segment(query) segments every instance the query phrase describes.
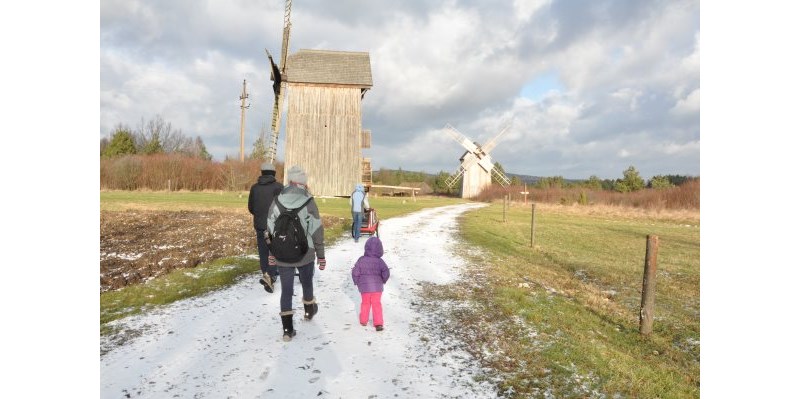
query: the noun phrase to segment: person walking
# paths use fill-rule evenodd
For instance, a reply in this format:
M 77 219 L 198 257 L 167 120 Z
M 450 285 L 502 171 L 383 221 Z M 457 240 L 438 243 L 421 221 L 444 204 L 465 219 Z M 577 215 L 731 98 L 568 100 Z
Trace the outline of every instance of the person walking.
M 355 185 L 355 190 L 351 193 L 350 202 L 353 219 L 352 235 L 355 241 L 358 242 L 360 237 L 360 232 L 361 226 L 364 216 L 365 209 L 369 209 L 370 207 L 365 190 L 363 185 L 359 183 Z
M 359 321 L 362 326 L 366 326 L 368 322 L 371 309 L 373 324 L 377 331 L 383 331 L 384 320 L 383 317 L 383 308 L 381 302 L 381 298 L 384 287 L 390 276 L 389 268 L 382 258 L 383 252 L 383 248 L 381 240 L 377 237 L 372 236 L 368 239 L 365 245 L 364 255 L 359 258 L 352 269 L 351 273 L 353 281 L 357 286 L 361 295 L 362 299 L 360 307 Z
M 248 207 L 249 211 L 253 216 L 253 223 L 256 235 L 260 269 L 262 274 L 259 280 L 259 282 L 269 294 L 274 291 L 274 283 L 277 278 L 277 267 L 269 265 L 268 259 L 269 255 L 269 249 L 266 240 L 265 231 L 267 228 L 267 218 L 269 209 L 274 199 L 283 189 L 283 185 L 275 179 L 276 172 L 273 164 L 267 162 L 261 164 L 261 174 L 256 183 L 252 185 L 248 199 Z
M 324 230 L 317 205 L 308 190 L 306 173 L 298 166 L 293 166 L 287 170 L 288 184 L 275 199 L 268 212 L 267 225 L 269 236 L 272 240 L 273 250 L 269 258 L 270 263 L 275 264 L 279 270 L 281 288 L 280 313 L 283 329 L 283 340 L 289 342 L 296 334 L 293 323 L 293 317 L 294 313 L 292 301 L 294 290 L 294 279 L 296 270 L 302 287 L 302 301 L 304 308 L 304 320 L 311 320 L 318 310 L 318 305 L 314 296 L 313 277 L 315 256 L 320 271 L 325 270 L 326 265 L 324 249 Z M 305 239 L 307 244 L 306 253 L 299 249 L 297 255 L 300 260 L 294 261 L 281 258 L 282 254 L 277 251 L 278 240 L 286 238 L 287 233 L 281 232 L 276 236 L 276 227 L 282 227 L 283 223 L 276 223 L 279 217 L 284 214 L 297 216 L 298 222 L 303 231 L 297 235 L 300 240 Z

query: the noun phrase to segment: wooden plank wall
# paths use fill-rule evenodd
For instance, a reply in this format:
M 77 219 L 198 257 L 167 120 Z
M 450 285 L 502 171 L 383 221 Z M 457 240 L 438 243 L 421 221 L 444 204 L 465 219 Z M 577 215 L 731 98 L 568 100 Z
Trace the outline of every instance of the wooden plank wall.
M 475 163 L 464 172 L 462 179 L 462 190 L 461 194 L 462 198 L 474 198 L 487 186 L 491 185 L 491 175 L 484 170 L 479 164 Z M 475 156 L 469 153 L 466 157 Z
M 349 196 L 361 178 L 361 93 L 359 87 L 329 86 L 289 83 L 285 157 L 285 170 L 294 165 L 299 165 L 307 172 L 310 192 L 316 196 Z M 284 182 L 288 182 L 284 173 Z

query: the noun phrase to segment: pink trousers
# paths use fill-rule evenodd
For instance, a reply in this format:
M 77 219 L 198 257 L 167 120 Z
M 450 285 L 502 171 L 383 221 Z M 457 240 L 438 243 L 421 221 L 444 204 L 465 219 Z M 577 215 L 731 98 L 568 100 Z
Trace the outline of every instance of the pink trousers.
M 370 309 L 372 310 L 373 322 L 373 326 L 383 325 L 383 316 L 381 300 L 382 292 L 366 292 L 361 294 L 362 300 L 360 309 L 359 320 L 361 324 L 367 324 L 369 317 Z

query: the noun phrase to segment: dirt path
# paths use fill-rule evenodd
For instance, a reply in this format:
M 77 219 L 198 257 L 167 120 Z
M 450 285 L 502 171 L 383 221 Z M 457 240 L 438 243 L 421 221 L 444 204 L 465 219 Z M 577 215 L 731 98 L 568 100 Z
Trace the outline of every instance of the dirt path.
M 328 269 L 315 272 L 315 291 L 321 310 L 313 321 L 306 322 L 295 316 L 297 335 L 291 343 L 282 342 L 279 314 L 279 287 L 274 295 L 265 293 L 254 276 L 229 288 L 202 297 L 185 300 L 151 313 L 113 322 L 125 328 L 141 331 L 141 335 L 101 357 L 101 397 L 109 397 L 313 397 L 496 397 L 497 393 L 489 382 L 475 382 L 473 378 L 481 374 L 473 358 L 459 347 L 454 336 L 444 339 L 428 330 L 436 325 L 430 315 L 417 313 L 419 285 L 426 283 L 442 284 L 455 281 L 465 269 L 464 261 L 454 253 L 456 217 L 481 204 L 466 204 L 425 210 L 403 217 L 382 221 L 380 232 L 385 251 L 384 258 L 393 272 L 383 294 L 386 330 L 380 333 L 358 324 L 357 313 L 360 297 L 350 278 L 350 268 L 363 251 L 364 240 L 357 244 L 348 239 L 326 250 Z M 294 305 L 299 314 L 302 309 L 299 298 L 300 286 L 296 282 Z

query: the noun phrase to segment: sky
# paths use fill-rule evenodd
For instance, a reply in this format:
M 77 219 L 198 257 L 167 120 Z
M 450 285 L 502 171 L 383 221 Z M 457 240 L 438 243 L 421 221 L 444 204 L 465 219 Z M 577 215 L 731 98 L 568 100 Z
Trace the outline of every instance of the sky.
M 510 124 L 490 156 L 509 173 L 543 176 L 621 178 L 624 170 L 633 165 L 643 178 L 668 174 L 700 176 L 700 4 L 696 1 L 598 1 L 520 0 L 505 2 L 475 0 L 425 1 L 297 1 L 292 5 L 289 53 L 309 49 L 369 52 L 374 86 L 363 97 L 362 128 L 372 130 L 372 147 L 362 154 L 372 159 L 373 169 L 388 168 L 436 173 L 455 172 L 464 149 L 442 130 L 448 123 L 474 142 L 485 143 Z M 99 138 L 108 137 L 119 123 L 133 128 L 159 115 L 188 137 L 201 137 L 215 161 L 239 157 L 242 83 L 246 80 L 250 98 L 245 121 L 245 152 L 249 154 L 262 129 L 270 129 L 273 99 L 265 48 L 277 57 L 281 49 L 284 1 L 220 0 L 196 1 L 104 0 L 99 3 Z M 283 146 L 279 144 L 278 159 L 283 157 Z

